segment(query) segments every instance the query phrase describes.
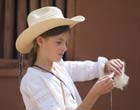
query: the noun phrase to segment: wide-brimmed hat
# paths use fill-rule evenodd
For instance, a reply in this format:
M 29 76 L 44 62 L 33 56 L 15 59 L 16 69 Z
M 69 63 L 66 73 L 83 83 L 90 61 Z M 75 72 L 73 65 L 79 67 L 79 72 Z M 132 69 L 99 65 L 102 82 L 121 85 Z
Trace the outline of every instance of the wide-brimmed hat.
M 29 14 L 27 19 L 28 25 L 29 27 L 22 32 L 18 37 L 16 41 L 16 48 L 19 52 L 23 54 L 30 53 L 30 52 L 33 47 L 33 40 L 40 35 L 45 32 L 53 28 L 61 26 L 66 25 L 70 26 L 70 28 L 77 24 L 78 23 L 79 23 L 85 20 L 86 19 L 82 16 L 77 16 L 70 18 L 64 18 L 64 17 L 60 9 L 56 7 L 52 7 L 48 6 L 50 7 L 44 7 L 33 11 Z

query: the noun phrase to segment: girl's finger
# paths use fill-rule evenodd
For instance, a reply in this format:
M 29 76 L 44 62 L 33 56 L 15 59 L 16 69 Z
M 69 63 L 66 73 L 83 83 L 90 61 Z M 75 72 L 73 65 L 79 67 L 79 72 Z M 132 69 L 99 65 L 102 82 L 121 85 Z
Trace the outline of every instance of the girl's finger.
M 124 62 L 119 59 L 116 60 L 122 65 L 124 65 Z
M 113 71 L 110 75 L 109 73 L 109 77 L 113 79 L 113 78 L 115 74 Z
M 122 68 L 120 66 L 116 65 L 115 61 L 111 63 L 114 64 L 112 66 L 117 69 L 121 74 L 122 72 Z
M 114 62 L 121 70 L 123 66 L 118 60 L 114 60 Z
M 112 68 L 113 72 L 119 74 L 117 75 L 121 75 L 121 70 L 117 68 L 115 68 L 112 64 L 110 67 L 111 70 Z
M 111 92 L 114 87 L 111 85 L 112 86 L 108 86 L 106 89 L 105 87 L 105 91 L 104 89 L 105 93 L 107 93 Z
M 107 82 L 108 82 L 109 78 L 109 77 L 110 76 L 106 75 L 104 76 L 98 80 L 104 84 Z
M 113 81 L 111 81 L 104 87 L 104 91 L 107 93 L 111 91 L 114 87 L 114 85 Z
M 113 62 L 110 63 L 111 65 L 112 66 L 117 70 L 119 71 L 120 74 L 122 72 L 120 68 L 117 66 L 119 65 L 117 65 Z

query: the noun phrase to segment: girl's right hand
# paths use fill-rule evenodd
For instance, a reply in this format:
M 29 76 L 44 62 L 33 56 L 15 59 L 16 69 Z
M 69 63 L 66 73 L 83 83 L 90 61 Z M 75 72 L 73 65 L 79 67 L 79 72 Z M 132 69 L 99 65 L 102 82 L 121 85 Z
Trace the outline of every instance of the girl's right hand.
M 114 87 L 114 82 L 112 78 L 113 77 L 112 73 L 111 75 L 106 75 L 100 78 L 94 85 L 91 89 L 91 91 L 95 93 L 96 95 L 100 96 L 109 92 L 112 92 L 110 91 L 114 88 L 113 85 Z
M 113 84 L 114 82 L 112 78 L 113 78 L 114 74 L 113 72 L 112 74 L 103 76 L 103 77 L 98 80 L 90 90 L 87 95 L 84 99 L 82 103 L 78 106 L 77 110 L 81 110 L 79 109 L 86 110 L 90 110 L 93 106 L 99 97 L 104 94 L 110 92 L 113 88 Z

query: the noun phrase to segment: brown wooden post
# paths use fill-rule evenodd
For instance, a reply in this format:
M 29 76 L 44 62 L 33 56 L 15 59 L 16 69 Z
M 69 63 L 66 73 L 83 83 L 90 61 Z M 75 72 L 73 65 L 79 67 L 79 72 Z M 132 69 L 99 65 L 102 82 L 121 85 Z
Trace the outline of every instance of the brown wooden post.
M 61 9 L 64 15 L 64 17 L 66 13 L 64 12 L 66 11 L 65 4 L 65 0 L 56 0 L 56 6 Z
M 26 22 L 27 16 L 27 5 L 26 0 L 21 0 L 18 2 L 17 15 L 17 34 L 18 32 L 17 36 L 18 35 L 27 27 L 26 24 L 27 20 Z
M 32 11 L 38 8 L 39 8 L 39 3 L 40 5 L 39 0 L 30 0 L 30 11 Z
M 5 15 L 4 30 L 4 58 L 12 58 L 13 56 L 13 38 L 14 30 L 13 32 L 14 28 L 14 15 L 15 17 L 14 8 L 14 3 L 15 5 L 14 0 L 6 0 L 5 3 Z
M 3 56 L 3 41 L 4 35 L 3 37 L 3 32 L 4 22 L 3 24 L 4 20 L 4 1 L 2 0 L 0 0 L 0 58 L 4 57 Z
M 74 60 L 74 55 L 75 41 L 74 37 L 75 29 L 76 28 L 72 29 L 71 33 L 70 34 L 71 38 L 67 44 L 68 50 L 67 49 L 66 59 L 70 60 Z M 67 17 L 70 18 L 74 16 L 75 16 L 75 12 L 76 14 L 75 10 L 76 11 L 75 3 L 76 5 L 75 0 L 67 0 Z
M 53 0 L 41 0 L 41 7 L 48 6 L 52 6 L 53 4 Z

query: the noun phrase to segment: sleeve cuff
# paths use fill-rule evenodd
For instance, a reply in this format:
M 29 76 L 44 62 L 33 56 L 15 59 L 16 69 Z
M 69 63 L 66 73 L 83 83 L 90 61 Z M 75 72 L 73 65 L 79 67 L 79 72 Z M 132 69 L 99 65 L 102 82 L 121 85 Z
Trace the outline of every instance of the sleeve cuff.
M 106 63 L 108 60 L 107 58 L 103 57 L 98 57 L 98 66 L 99 74 L 99 78 L 103 76 L 104 75 L 105 75 L 104 71 L 104 67 Z

